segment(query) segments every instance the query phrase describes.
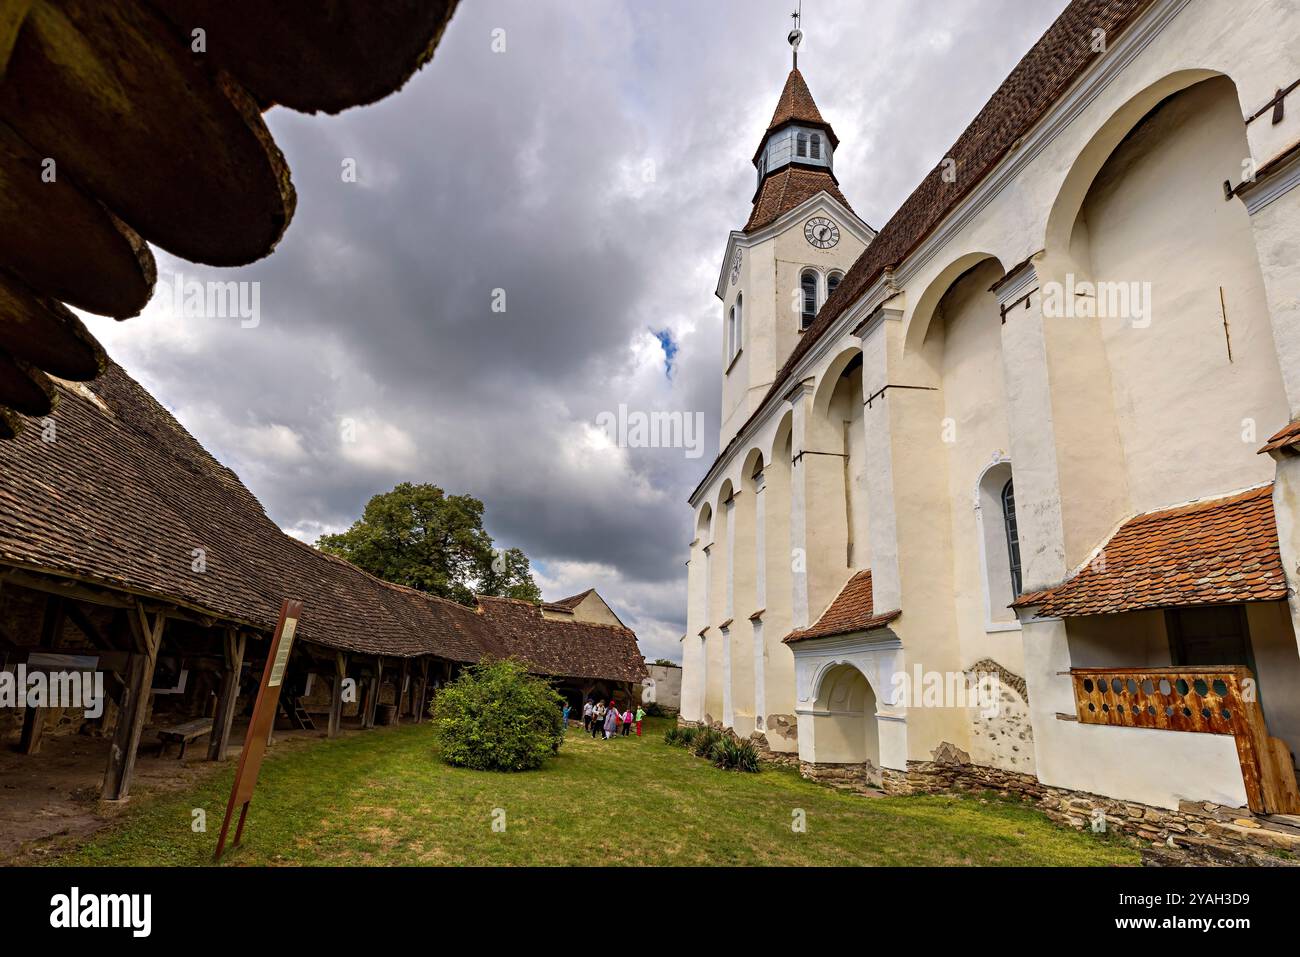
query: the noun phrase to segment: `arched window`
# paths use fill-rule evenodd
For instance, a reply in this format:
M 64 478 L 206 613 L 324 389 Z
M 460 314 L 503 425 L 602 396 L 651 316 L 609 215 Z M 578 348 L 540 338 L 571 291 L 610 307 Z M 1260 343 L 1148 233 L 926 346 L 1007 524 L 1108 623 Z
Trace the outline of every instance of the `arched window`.
M 738 354 L 741 350 L 743 346 L 744 330 L 743 305 L 743 298 L 742 294 L 738 293 L 733 309 L 734 320 L 733 331 L 733 344 L 732 357 Z
M 728 365 L 734 354 L 734 349 L 736 325 L 736 308 L 734 304 L 728 311 L 725 335 L 725 358 Z
M 807 329 L 815 317 L 817 309 L 817 274 L 811 270 L 807 270 L 801 276 L 801 329 Z
M 796 136 L 796 153 L 798 157 L 806 157 L 808 154 L 808 134 L 801 132 Z
M 1000 495 L 1007 546 L 1009 567 L 1013 596 L 1019 596 L 1022 591 L 1022 583 L 1021 564 L 1015 508 L 1013 484 L 1013 480 L 1009 479 L 1002 488 Z
M 815 133 L 811 135 L 810 144 L 810 156 L 814 159 L 821 159 L 821 136 Z
M 1005 454 L 998 450 L 978 478 L 974 499 L 980 569 L 984 584 L 985 626 L 988 632 L 1014 630 L 1020 627 L 1016 614 L 1010 606 L 1023 591 L 1022 572 L 1018 526 L 1015 508 L 1012 466 Z
M 828 299 L 835 291 L 843 277 L 843 273 L 833 272 L 827 277 L 827 297 Z

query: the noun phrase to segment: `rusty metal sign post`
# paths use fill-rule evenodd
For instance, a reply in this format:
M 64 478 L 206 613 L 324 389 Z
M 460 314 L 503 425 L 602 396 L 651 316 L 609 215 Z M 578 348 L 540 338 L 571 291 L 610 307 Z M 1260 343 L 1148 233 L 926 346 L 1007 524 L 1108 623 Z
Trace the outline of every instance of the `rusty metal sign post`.
M 277 711 L 279 696 L 303 603 L 299 600 L 286 599 L 283 603 L 245 739 L 215 853 L 215 860 L 219 860 L 223 851 L 235 806 L 241 807 L 233 845 L 238 846 L 241 840 L 246 817 Z

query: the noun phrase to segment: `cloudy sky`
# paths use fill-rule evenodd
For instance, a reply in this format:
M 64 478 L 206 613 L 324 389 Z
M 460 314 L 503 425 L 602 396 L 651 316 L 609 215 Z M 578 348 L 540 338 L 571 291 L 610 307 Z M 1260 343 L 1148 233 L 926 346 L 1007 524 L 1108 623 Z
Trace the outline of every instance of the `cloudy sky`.
M 349 526 L 370 496 L 402 481 L 429 482 L 485 500 L 487 529 L 500 544 L 523 547 L 549 600 L 595 585 L 639 636 L 645 654 L 680 659 L 690 515 L 685 499 L 717 452 L 721 364 L 721 307 L 712 294 L 728 232 L 746 220 L 754 185 L 750 162 L 788 72 L 791 0 L 465 0 L 432 61 L 397 96 L 332 118 L 272 110 L 266 119 L 290 163 L 299 197 L 296 218 L 272 257 L 240 270 L 211 270 L 159 255 L 160 278 L 259 282 L 259 321 L 181 318 L 158 296 L 145 314 L 120 325 L 87 317 L 111 353 L 252 489 L 282 528 L 305 540 Z M 844 192 L 861 217 L 880 228 L 1059 11 L 1066 0 L 806 0 L 801 67 L 819 106 L 842 140 L 835 166 Z M 623 449 L 607 440 L 596 419 L 624 403 L 630 410 L 703 412 L 706 430 L 700 458 L 676 449 Z

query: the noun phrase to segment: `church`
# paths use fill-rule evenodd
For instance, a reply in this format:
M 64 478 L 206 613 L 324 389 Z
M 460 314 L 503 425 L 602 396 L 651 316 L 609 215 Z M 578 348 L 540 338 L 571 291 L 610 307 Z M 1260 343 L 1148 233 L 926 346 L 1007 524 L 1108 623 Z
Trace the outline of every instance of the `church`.
M 797 57 L 757 144 L 752 215 L 728 237 L 719 265 L 721 451 L 693 491 L 681 720 L 725 727 L 815 779 L 898 794 L 956 786 L 1004 789 L 1073 811 L 1076 827 L 1092 815 L 1146 822 L 1129 828 L 1151 839 L 1218 827 L 1187 816 L 1222 808 L 1222 819 L 1300 813 L 1295 767 L 1300 745 L 1300 201 L 1300 24 L 1293 4 L 1271 0 L 1244 17 L 1230 0 L 1073 0 L 878 233 L 854 209 L 835 172 L 840 130 L 815 102 Z

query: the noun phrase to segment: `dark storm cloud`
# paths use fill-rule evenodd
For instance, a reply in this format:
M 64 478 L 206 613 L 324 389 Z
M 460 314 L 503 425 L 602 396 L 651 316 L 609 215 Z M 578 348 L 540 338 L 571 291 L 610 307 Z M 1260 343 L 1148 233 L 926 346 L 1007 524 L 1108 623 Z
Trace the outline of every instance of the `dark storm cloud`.
M 91 318 L 116 358 L 247 482 L 281 526 L 308 539 L 349 524 L 369 496 L 402 480 L 429 481 L 485 499 L 490 532 L 534 558 L 549 599 L 596 584 L 641 636 L 646 654 L 674 656 L 685 619 L 684 558 L 691 525 L 685 499 L 717 452 L 721 313 L 712 292 L 727 232 L 744 222 L 753 188 L 752 156 L 788 69 L 788 2 L 562 3 L 469 1 L 457 13 L 433 61 L 398 96 L 333 118 L 272 111 L 267 119 L 291 165 L 299 196 L 297 217 L 273 257 L 242 270 L 214 271 L 159 257 L 164 273 L 260 282 L 260 324 L 247 330 L 231 319 L 172 319 L 155 309 L 117 328 Z M 843 140 L 836 165 L 846 196 L 877 228 L 949 144 L 1063 2 L 834 3 L 809 1 L 802 66 L 820 106 Z M 677 450 L 619 450 L 599 441 L 594 422 L 619 406 L 706 413 L 705 445 L 698 459 Z M 669 334 L 678 347 L 670 379 L 659 334 Z M 355 162 L 358 182 L 344 182 L 343 164 Z M 492 52 L 496 29 L 504 30 L 505 53 Z M 496 290 L 504 290 L 506 311 L 492 311 Z

